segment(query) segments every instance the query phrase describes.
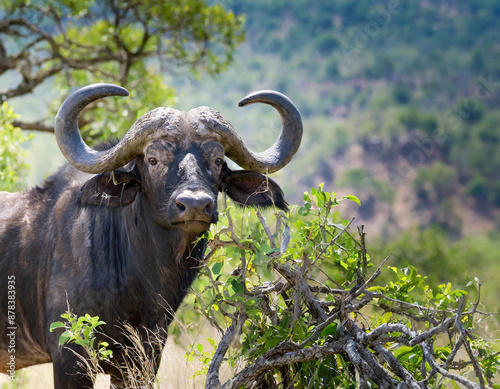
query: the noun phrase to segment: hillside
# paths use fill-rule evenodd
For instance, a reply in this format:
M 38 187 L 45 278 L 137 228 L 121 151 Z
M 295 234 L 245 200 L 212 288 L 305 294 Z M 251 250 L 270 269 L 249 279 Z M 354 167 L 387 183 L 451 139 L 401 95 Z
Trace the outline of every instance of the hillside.
M 500 5 L 493 1 L 468 2 L 460 5 L 448 1 L 428 2 L 317 2 L 311 4 L 305 1 L 264 3 L 231 1 L 226 4 L 237 13 L 244 13 L 247 21 L 247 41 L 236 58 L 236 64 L 216 79 L 179 84 L 180 104 L 187 107 L 219 90 L 225 91 L 212 97 L 224 112 L 235 112 L 234 102 L 250 90 L 272 87 L 287 94 L 294 100 L 304 116 L 306 129 L 301 153 L 286 175 L 295 200 L 299 200 L 303 191 L 322 182 L 329 187 L 356 191 L 364 200 L 360 215 L 368 223 L 379 218 L 398 220 L 397 229 L 414 224 L 423 225 L 440 224 L 460 235 L 490 230 L 498 224 L 500 158 L 496 152 L 500 135 L 497 126 L 500 78 L 500 48 L 498 44 Z M 262 117 L 254 117 L 248 112 L 236 112 L 235 124 L 255 147 L 264 148 L 276 133 L 276 123 L 272 112 L 261 110 Z
M 305 131 L 301 150 L 289 166 L 276 177 L 293 203 L 300 203 L 303 192 L 324 181 L 326 189 L 342 194 L 355 194 L 362 200 L 361 208 L 354 204 L 342 209 L 343 216 L 356 216 L 355 224 L 365 224 L 372 242 L 381 256 L 392 250 L 395 263 L 403 265 L 414 255 L 413 264 L 421 267 L 439 282 L 450 278 L 464 284 L 477 275 L 494 295 L 500 292 L 491 269 L 498 269 L 498 228 L 500 224 L 500 67 L 500 2 L 486 0 L 461 2 L 441 1 L 320 1 L 311 3 L 304 0 L 267 2 L 227 0 L 225 6 L 246 17 L 247 41 L 239 50 L 231 67 L 216 79 L 193 80 L 183 74 L 172 78 L 179 91 L 179 105 L 186 109 L 208 99 L 232 121 L 248 143 L 260 151 L 269 146 L 279 132 L 279 122 L 272 110 L 252 107 L 239 111 L 235 103 L 248 92 L 259 89 L 275 89 L 283 92 L 294 100 L 304 117 Z
M 235 65 L 217 79 L 180 85 L 180 104 L 188 107 L 216 90 L 224 90 L 215 100 L 223 111 L 234 112 L 234 102 L 250 90 L 272 87 L 287 94 L 294 100 L 304 116 L 306 129 L 301 153 L 286 174 L 287 193 L 293 192 L 295 201 L 300 200 L 303 191 L 324 181 L 328 187 L 357 192 L 362 197 L 361 220 L 366 224 L 389 220 L 397 230 L 413 225 L 441 225 L 460 235 L 491 230 L 499 224 L 500 188 L 500 159 L 495 152 L 500 140 L 500 132 L 496 125 L 499 117 L 500 49 L 497 38 L 500 34 L 500 4 L 493 1 L 468 2 L 460 5 L 448 1 L 424 2 L 320 1 L 312 4 L 304 1 L 266 3 L 261 1 L 248 2 L 228 1 L 227 6 L 247 17 L 247 41 L 237 56 Z M 265 148 L 276 133 L 276 124 L 272 115 L 257 119 L 246 112 L 238 113 L 236 125 L 256 147 Z

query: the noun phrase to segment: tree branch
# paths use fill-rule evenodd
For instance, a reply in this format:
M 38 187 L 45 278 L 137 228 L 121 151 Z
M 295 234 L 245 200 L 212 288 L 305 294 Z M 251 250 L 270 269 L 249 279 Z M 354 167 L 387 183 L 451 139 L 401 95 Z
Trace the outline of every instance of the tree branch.
M 223 385 L 222 389 L 236 389 L 245 386 L 249 387 L 252 382 L 261 374 L 265 372 L 285 365 L 289 365 L 293 363 L 304 362 L 311 360 L 320 360 L 325 358 L 330 355 L 337 354 L 344 350 L 345 345 L 350 337 L 345 337 L 337 341 L 321 346 L 315 346 L 290 352 L 282 353 L 277 352 L 271 356 L 264 355 L 260 357 L 253 363 L 241 371 Z
M 13 121 L 12 124 L 13 126 L 18 127 L 24 130 L 33 130 L 53 133 L 54 131 L 54 127 L 52 126 L 48 126 L 44 124 L 41 122 L 31 122 L 17 121 Z
M 246 318 L 241 315 L 234 320 L 229 328 L 224 334 L 219 344 L 208 369 L 206 382 L 205 389 L 218 389 L 221 385 L 219 375 L 220 366 L 229 347 L 239 332 L 239 328 L 241 327 L 241 323 L 245 321 Z

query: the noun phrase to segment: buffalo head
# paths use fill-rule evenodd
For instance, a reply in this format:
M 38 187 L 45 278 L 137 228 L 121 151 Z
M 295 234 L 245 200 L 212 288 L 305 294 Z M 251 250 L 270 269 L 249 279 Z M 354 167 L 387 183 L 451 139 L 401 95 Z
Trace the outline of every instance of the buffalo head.
M 82 188 L 80 199 L 81 205 L 102 205 L 110 207 L 124 207 L 134 202 L 139 192 L 143 198 L 144 209 L 161 228 L 179 228 L 187 232 L 199 234 L 204 231 L 218 219 L 217 206 L 217 195 L 219 191 L 226 192 L 230 198 L 243 205 L 276 206 L 281 209 L 288 209 L 279 185 L 265 175 L 283 168 L 288 163 L 299 147 L 302 135 L 302 124 L 299 112 L 287 97 L 275 91 L 262 91 L 254 93 L 240 101 L 239 106 L 259 102 L 271 105 L 280 113 L 282 120 L 282 131 L 277 141 L 266 151 L 259 153 L 253 152 L 247 148 L 232 126 L 220 113 L 209 107 L 199 107 L 185 113 L 169 108 L 158 108 L 148 112 L 139 118 L 117 144 L 105 150 L 95 150 L 86 145 L 80 136 L 77 122 L 79 113 L 91 102 L 107 96 L 127 96 L 128 92 L 123 88 L 109 84 L 94 84 L 78 90 L 65 100 L 56 116 L 55 131 L 58 144 L 68 161 L 80 171 L 94 174 Z M 224 157 L 230 158 L 246 170 L 234 171 L 228 168 Z

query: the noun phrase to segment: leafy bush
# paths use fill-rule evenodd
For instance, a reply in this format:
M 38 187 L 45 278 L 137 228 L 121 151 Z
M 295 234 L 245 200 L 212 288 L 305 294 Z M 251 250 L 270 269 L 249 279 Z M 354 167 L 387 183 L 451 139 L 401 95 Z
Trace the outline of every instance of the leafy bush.
M 428 113 L 420 110 L 414 107 L 407 107 L 400 110 L 397 116 L 399 122 L 403 125 L 409 130 L 414 129 L 418 129 L 423 131 L 428 134 L 432 134 L 433 130 L 434 132 L 438 126 L 438 122 L 432 113 Z
M 59 338 L 59 344 L 62 345 L 74 343 L 83 347 L 90 357 L 90 361 L 94 366 L 101 361 L 108 361 L 113 355 L 112 351 L 106 348 L 110 345 L 106 342 L 102 341 L 96 345 L 96 331 L 98 327 L 106 323 L 100 320 L 98 316 L 92 317 L 88 314 L 79 317 L 74 313 L 69 310 L 60 316 L 64 321 L 53 322 L 50 326 L 50 332 L 63 327 L 64 331 Z
M 339 179 L 337 183 L 339 187 L 346 187 L 355 189 L 357 191 L 362 191 L 366 195 L 376 194 L 379 199 L 391 203 L 395 197 L 394 188 L 387 184 L 387 183 L 373 178 L 368 171 L 362 168 L 354 168 L 350 169 L 346 169 Z
M 466 184 L 466 193 L 474 197 L 480 201 L 485 201 L 488 196 L 488 183 L 486 178 L 479 176 L 477 176 L 472 179 Z
M 489 199 L 492 204 L 498 207 L 500 207 L 500 182 L 496 182 L 491 189 Z
M 378 258 L 391 252 L 391 261 L 395 267 L 401 268 L 410 266 L 414 266 L 427 276 L 427 282 L 434 287 L 443 283 L 451 282 L 456 286 L 463 289 L 476 276 L 480 277 L 483 284 L 482 302 L 491 310 L 498 311 L 499 306 L 497 297 L 500 293 L 500 286 L 497 280 L 497 275 L 500 270 L 498 258 L 500 258 L 500 248 L 497 241 L 500 237 L 498 232 L 487 235 L 470 236 L 457 240 L 441 226 L 435 226 L 425 229 L 418 227 L 407 230 L 398 237 L 388 242 L 374 241 L 371 246 L 371 253 L 374 258 Z M 388 282 L 387 274 L 382 274 L 379 282 Z
M 324 192 L 321 187 L 305 194 L 303 207 L 294 210 L 289 218 L 280 212 L 274 214 L 273 230 L 262 213 L 245 210 L 237 213 L 231 206 L 225 209 L 218 229 L 211 232 L 210 254 L 189 302 L 218 329 L 222 337 L 219 344 L 212 340 L 213 351 L 206 351 L 201 344 L 194 344 L 188 354 L 189 358 L 199 358 L 206 365 L 199 373 L 207 375 L 206 388 L 219 387 L 219 367 L 224 359 L 236 370 L 235 376 L 224 384 L 223 388 L 253 387 L 258 388 L 299 387 L 319 388 L 392 387 L 401 383 L 439 387 L 446 383 L 458 382 L 468 387 L 475 387 L 468 374 L 473 370 L 479 383 L 491 382 L 500 364 L 500 359 L 490 344 L 475 334 L 481 317 L 476 304 L 469 302 L 467 290 L 453 290 L 450 283 L 443 283 L 433 287 L 412 265 L 403 268 L 389 267 L 392 277 L 383 284 L 374 283 L 382 271 L 383 265 L 371 272 L 373 264 L 367 252 L 363 229 L 359 227 L 357 237 L 349 232 L 350 221 L 338 222 L 334 209 L 343 199 L 336 198 L 336 194 Z M 470 285 L 480 288 L 477 282 Z
M 22 174 L 27 170 L 28 166 L 22 161 L 24 154 L 20 145 L 32 138 L 23 134 L 21 130 L 13 125 L 12 121 L 19 117 L 13 113 L 13 109 L 5 102 L 0 107 L 0 190 L 13 191 L 19 189 L 21 185 Z
M 395 85 L 392 92 L 392 96 L 394 100 L 397 104 L 406 104 L 410 102 L 412 96 L 411 95 L 411 91 L 409 87 L 403 84 L 398 84 L 396 85 Z

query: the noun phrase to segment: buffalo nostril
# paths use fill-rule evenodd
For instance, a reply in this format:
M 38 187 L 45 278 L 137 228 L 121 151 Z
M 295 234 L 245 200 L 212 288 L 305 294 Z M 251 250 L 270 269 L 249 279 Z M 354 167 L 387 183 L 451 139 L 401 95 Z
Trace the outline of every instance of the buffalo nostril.
M 176 204 L 177 206 L 180 211 L 184 211 L 186 210 L 186 206 L 180 202 L 178 201 L 176 201 Z

